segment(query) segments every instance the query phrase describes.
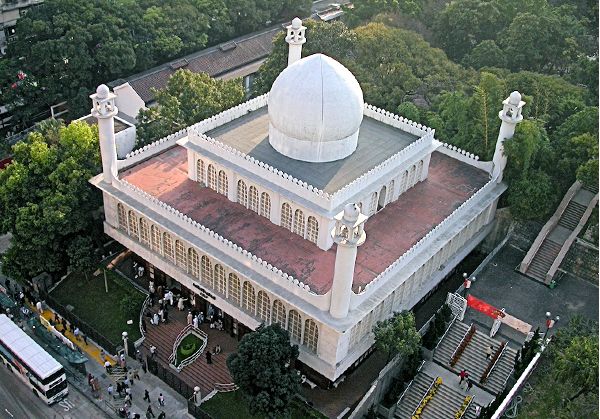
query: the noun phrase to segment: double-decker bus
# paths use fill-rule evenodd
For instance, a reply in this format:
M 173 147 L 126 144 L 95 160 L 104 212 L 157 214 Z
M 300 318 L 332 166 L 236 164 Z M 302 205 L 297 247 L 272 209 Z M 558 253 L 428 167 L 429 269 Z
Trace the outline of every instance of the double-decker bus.
M 65 397 L 68 391 L 66 375 L 62 365 L 49 354 L 4 314 L 0 314 L 0 358 L 5 366 L 17 375 L 34 393 L 49 405 Z

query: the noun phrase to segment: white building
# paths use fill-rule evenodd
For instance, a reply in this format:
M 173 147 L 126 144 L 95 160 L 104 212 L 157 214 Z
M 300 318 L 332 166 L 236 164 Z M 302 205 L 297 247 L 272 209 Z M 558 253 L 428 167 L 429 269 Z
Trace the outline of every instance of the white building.
M 16 23 L 18 19 L 26 13 L 29 8 L 43 3 L 43 0 L 0 0 L 0 54 L 4 55 L 6 51 L 7 42 L 13 39 L 16 35 Z
M 361 88 L 352 74 L 341 64 L 321 53 L 300 59 L 305 30 L 298 18 L 288 27 L 289 65 L 275 81 L 269 94 L 248 101 L 135 152 L 123 160 L 116 160 L 113 118 L 117 111 L 112 93 L 103 85 L 92 97 L 100 131 L 103 172 L 90 181 L 104 192 L 105 232 L 147 261 L 151 274 L 189 294 L 201 308 L 209 304 L 223 311 L 229 332 L 240 335 L 262 323 L 281 323 L 300 347 L 300 360 L 307 375 L 322 384 L 334 382 L 363 358 L 373 345 L 372 325 L 398 311 L 410 309 L 425 296 L 489 233 L 500 194 L 507 188 L 501 181 L 505 160 L 502 150 L 503 141 L 511 137 L 524 105 L 517 91 L 510 95 L 499 115 L 503 121 L 494 162 L 481 162 L 469 153 L 439 143 L 429 128 L 364 103 Z

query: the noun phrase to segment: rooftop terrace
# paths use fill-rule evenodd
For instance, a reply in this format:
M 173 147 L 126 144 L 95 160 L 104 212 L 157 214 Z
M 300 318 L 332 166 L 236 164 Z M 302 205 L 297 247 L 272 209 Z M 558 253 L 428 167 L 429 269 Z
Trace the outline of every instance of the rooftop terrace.
M 293 159 L 280 154 L 270 145 L 268 136 L 269 126 L 269 120 L 266 106 L 249 113 L 215 129 L 208 131 L 206 135 L 215 139 L 313 186 L 326 192 L 333 193 L 337 191 L 417 140 L 417 136 L 366 116 L 363 119 L 360 129 L 357 148 L 355 152 L 341 160 L 325 163 L 311 163 Z
M 120 177 L 240 246 L 253 254 L 310 286 L 312 291 L 323 295 L 332 287 L 336 247 L 324 252 L 312 243 L 271 222 L 209 188 L 201 186 L 187 177 L 187 151 L 179 145 L 121 173 Z M 355 290 L 366 285 L 450 214 L 488 181 L 488 173 L 434 151 L 431 160 L 428 178 L 403 194 L 398 201 L 387 206 L 368 220 L 365 227 L 367 238 L 365 243 L 359 248 L 353 286 Z

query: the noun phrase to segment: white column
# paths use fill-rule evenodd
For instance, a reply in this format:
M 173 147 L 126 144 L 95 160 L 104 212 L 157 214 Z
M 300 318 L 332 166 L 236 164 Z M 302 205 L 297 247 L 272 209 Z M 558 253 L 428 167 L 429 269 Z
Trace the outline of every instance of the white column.
M 306 42 L 305 33 L 306 27 L 302 26 L 302 21 L 297 17 L 292 20 L 291 25 L 287 26 L 287 35 L 285 39 L 289 46 L 288 63 L 288 67 L 297 61 L 301 59 L 302 45 Z
M 503 172 L 507 163 L 507 158 L 504 152 L 504 141 L 512 138 L 514 134 L 516 126 L 523 118 L 521 113 L 522 107 L 526 104 L 521 99 L 521 94 L 517 91 L 513 91 L 508 98 L 503 101 L 503 110 L 499 112 L 499 117 L 502 121 L 493 158 L 492 178 L 498 182 L 502 182 Z
M 102 84 L 97 89 L 96 93 L 90 96 L 93 102 L 93 107 L 90 113 L 98 120 L 99 138 L 103 171 L 103 180 L 107 183 L 111 183 L 117 179 L 117 163 L 116 144 L 114 128 L 114 117 L 118 112 L 115 102 L 116 95 L 112 94 L 106 85 Z

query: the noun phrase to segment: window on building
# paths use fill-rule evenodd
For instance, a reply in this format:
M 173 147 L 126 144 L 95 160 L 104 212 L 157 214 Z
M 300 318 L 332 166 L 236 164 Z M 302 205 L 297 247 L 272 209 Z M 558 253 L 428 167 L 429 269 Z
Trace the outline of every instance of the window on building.
M 373 192 L 370 197 L 369 204 L 369 212 L 368 214 L 369 216 L 375 214 L 377 210 L 378 198 L 377 193 L 375 192 Z
M 228 180 L 225 171 L 221 170 L 220 169 L 218 176 L 218 186 L 217 191 L 222 194 L 226 196 L 228 195 Z
M 257 213 L 258 213 L 259 209 L 258 194 L 256 187 L 252 186 L 250 186 L 249 191 L 249 197 L 248 208 L 253 211 Z
M 294 214 L 294 227 L 293 232 L 303 237 L 304 237 L 305 230 L 305 226 L 304 224 L 305 218 L 302 210 L 298 209 L 297 208 Z
M 207 284 L 212 286 L 213 282 L 212 271 L 212 265 L 208 257 L 204 255 L 201 258 L 201 278 L 203 283 Z
M 285 202 L 282 206 L 281 213 L 281 226 L 291 231 L 292 229 L 292 211 L 290 205 L 286 203 Z
M 140 234 L 140 239 L 142 243 L 146 246 L 150 247 L 150 241 L 149 226 L 147 220 L 143 218 L 139 218 Z
M 404 171 L 402 177 L 401 176 L 400 189 L 400 193 L 401 193 L 405 192 L 408 188 L 408 179 L 409 173 L 408 171 Z
M 187 264 L 186 251 L 185 247 L 181 241 L 176 239 L 175 244 L 175 249 L 176 253 L 175 255 L 176 265 L 182 268 L 187 269 Z
M 209 187 L 214 190 L 217 191 L 217 173 L 215 167 L 211 164 L 209 164 L 208 167 L 208 175 L 207 173 L 208 179 L 208 187 Z
M 272 323 L 279 323 L 283 329 L 287 324 L 286 313 L 286 309 L 283 303 L 279 300 L 275 300 L 273 304 L 272 319 Z
M 175 258 L 173 243 L 171 236 L 167 232 L 163 233 L 163 244 L 164 256 L 168 259 L 174 262 Z
M 120 229 L 125 231 L 127 233 L 128 229 L 126 213 L 124 206 L 120 203 L 117 204 L 118 220 L 118 224 Z
M 151 247 L 154 252 L 161 253 L 161 241 L 160 232 L 158 228 L 154 225 L 152 225 L 151 228 Z
M 188 254 L 189 266 L 188 268 L 191 275 L 196 278 L 200 278 L 200 262 L 198 252 L 194 249 L 190 248 Z
M 261 192 L 260 209 L 260 215 L 269 219 L 270 219 L 271 203 L 269 194 L 265 192 Z
M 243 309 L 250 313 L 254 314 L 256 310 L 256 296 L 254 288 L 250 283 L 251 282 L 246 281 L 243 285 L 242 304 Z
M 257 314 L 260 319 L 267 325 L 270 323 L 271 311 L 270 303 L 270 299 L 266 292 L 262 291 L 258 291 L 257 300 Z
M 247 188 L 245 183 L 243 180 L 239 180 L 237 186 L 237 202 L 245 207 L 247 207 L 247 198 L 248 200 L 247 192 Z
M 415 183 L 419 181 L 423 173 L 424 161 L 422 160 L 420 160 L 417 165 L 417 173 L 415 181 Z
M 229 276 L 229 290 L 228 292 L 229 298 L 236 306 L 240 306 L 240 281 L 236 274 L 230 273 Z
M 215 272 L 214 278 L 215 282 L 214 286 L 217 292 L 221 293 L 222 295 L 226 295 L 226 278 L 224 269 L 221 265 L 217 264 L 215 266 Z
M 415 180 L 416 166 L 414 165 L 412 166 L 411 167 L 409 173 L 408 186 L 409 188 L 413 186 L 415 184 Z
M 205 183 L 205 172 L 204 161 L 198 158 L 196 167 L 197 173 L 197 179 L 196 177 L 197 182 Z
M 394 200 L 394 195 L 395 181 L 393 180 L 391 180 L 388 185 L 387 192 L 387 199 L 386 197 L 387 203 L 392 202 L 393 198 Z
M 289 331 L 291 340 L 297 342 L 301 342 L 302 326 L 302 322 L 300 314 L 294 310 L 290 310 L 288 317 L 288 326 L 287 330 Z
M 318 222 L 314 216 L 309 216 L 307 222 L 307 239 L 313 243 L 317 243 L 318 237 L 318 230 L 319 232 Z
M 131 209 L 128 214 L 129 228 L 129 235 L 137 239 L 139 239 L 138 225 L 138 221 L 136 215 Z
M 318 327 L 315 322 L 311 319 L 307 319 L 305 322 L 303 344 L 310 350 L 315 353 L 317 352 L 318 342 Z

